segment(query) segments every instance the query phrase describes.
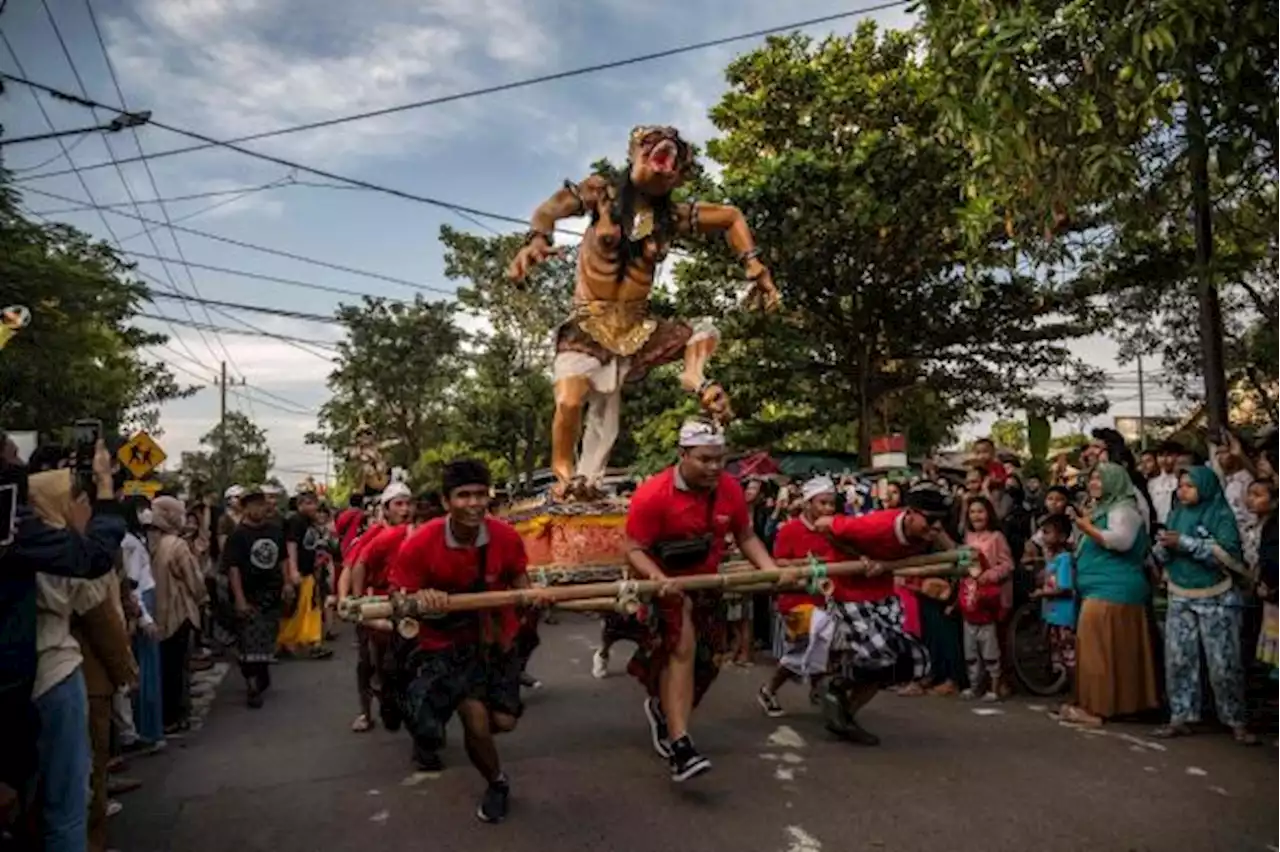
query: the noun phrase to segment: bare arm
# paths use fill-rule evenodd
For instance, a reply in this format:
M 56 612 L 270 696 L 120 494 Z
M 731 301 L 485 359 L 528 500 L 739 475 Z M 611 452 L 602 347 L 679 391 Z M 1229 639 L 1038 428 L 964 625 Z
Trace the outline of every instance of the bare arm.
M 230 564 L 228 572 L 229 582 L 233 597 L 236 610 L 243 611 L 248 608 L 248 604 L 244 594 L 240 570 L 236 564 Z
M 626 543 L 628 564 L 644 579 L 659 581 L 666 581 L 666 576 L 656 561 L 636 542 L 628 539 Z
M 284 562 L 284 578 L 286 583 L 296 583 L 300 577 L 297 560 L 298 546 L 296 542 L 290 541 L 286 543 L 286 558 Z
M 365 591 L 366 565 L 364 558 L 359 558 L 349 571 L 344 571 L 340 586 L 345 582 L 346 586 L 345 594 L 340 587 L 339 595 L 340 600 L 346 596 L 353 593 L 358 596 L 362 596 Z

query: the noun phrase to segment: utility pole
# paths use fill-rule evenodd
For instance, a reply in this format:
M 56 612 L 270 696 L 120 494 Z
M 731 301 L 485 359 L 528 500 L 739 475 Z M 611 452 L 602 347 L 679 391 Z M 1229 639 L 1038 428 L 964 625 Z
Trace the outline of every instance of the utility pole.
M 1223 326 L 1220 303 L 1212 272 L 1213 243 L 1209 178 L 1209 151 L 1201 100 L 1198 68 L 1193 64 L 1188 89 L 1188 138 L 1195 246 L 1196 289 L 1199 306 L 1199 329 L 1207 422 L 1211 439 L 1223 442 L 1222 432 L 1228 425 L 1228 407 L 1223 348 Z
M 220 367 L 219 389 L 220 393 L 219 442 L 220 470 L 217 472 L 221 479 L 219 493 L 224 492 L 231 484 L 231 473 L 232 463 L 228 438 L 227 421 L 227 393 L 229 385 L 244 384 L 243 378 L 238 381 L 228 378 L 226 361 L 222 361 Z
M 1137 357 L 1138 396 L 1139 412 L 1139 427 L 1140 449 L 1145 451 L 1148 446 L 1146 418 L 1143 362 L 1140 353 Z

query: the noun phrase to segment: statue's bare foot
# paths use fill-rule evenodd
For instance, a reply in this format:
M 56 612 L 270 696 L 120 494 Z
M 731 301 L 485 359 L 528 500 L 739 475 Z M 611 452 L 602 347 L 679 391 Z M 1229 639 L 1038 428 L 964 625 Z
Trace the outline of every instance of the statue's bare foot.
M 567 481 L 559 481 L 551 488 L 551 495 L 553 502 L 562 503 L 580 503 L 593 502 L 605 499 L 607 495 L 597 486 L 587 481 L 584 477 L 577 476 Z

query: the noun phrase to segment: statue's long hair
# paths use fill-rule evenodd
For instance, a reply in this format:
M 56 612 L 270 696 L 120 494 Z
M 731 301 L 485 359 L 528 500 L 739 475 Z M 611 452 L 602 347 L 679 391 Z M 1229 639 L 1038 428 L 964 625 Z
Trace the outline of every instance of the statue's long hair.
M 634 222 L 636 199 L 640 192 L 631 180 L 632 164 L 629 159 L 615 179 L 615 189 L 611 215 L 620 226 L 622 236 L 618 248 L 619 261 L 616 278 L 619 283 L 623 281 L 630 262 L 642 248 L 632 244 L 631 231 Z M 654 214 L 654 229 L 651 236 L 661 245 L 666 245 L 675 237 L 677 223 L 675 206 L 670 193 L 649 200 Z

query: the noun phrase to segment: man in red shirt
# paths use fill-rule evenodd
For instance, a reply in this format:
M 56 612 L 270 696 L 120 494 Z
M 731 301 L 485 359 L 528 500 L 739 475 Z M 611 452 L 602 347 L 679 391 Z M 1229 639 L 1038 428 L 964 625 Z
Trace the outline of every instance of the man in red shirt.
M 777 596 L 777 608 L 785 623 L 784 653 L 770 682 L 761 686 L 756 699 L 768 717 L 779 717 L 785 714 L 777 698 L 777 691 L 790 680 L 808 679 L 816 703 L 818 681 L 825 676 L 826 650 L 817 646 L 828 634 L 827 625 L 829 620 L 824 596 L 819 594 L 790 593 Z M 821 518 L 832 516 L 836 513 L 836 486 L 828 476 L 819 476 L 805 482 L 801 488 L 802 514 L 789 520 L 778 529 L 772 555 L 779 560 L 815 557 L 829 563 L 840 561 L 842 557 L 827 534 L 818 531 L 815 525 Z M 816 654 L 824 663 L 823 668 L 815 668 L 811 663 Z
M 714 424 L 689 420 L 679 431 L 680 462 L 641 484 L 630 501 L 626 524 L 628 564 L 642 578 L 663 582 L 672 576 L 717 573 L 729 536 L 733 536 L 745 558 L 757 568 L 772 569 L 776 567 L 764 544 L 755 536 L 742 489 L 735 478 L 723 470 L 726 451 L 724 435 Z M 670 763 L 672 779 L 681 782 L 709 770 L 711 763 L 696 751 L 687 730 L 691 713 L 719 671 L 716 659 L 725 626 L 717 616 L 719 594 L 682 595 L 671 590 L 657 598 L 656 617 L 627 669 L 644 684 L 649 694 L 644 704 L 655 750 Z
M 520 619 L 514 607 L 470 612 L 447 612 L 449 594 L 528 587 L 527 558 L 521 538 L 511 525 L 487 515 L 490 497 L 490 473 L 482 461 L 460 460 L 445 464 L 442 476 L 446 516 L 429 521 L 403 542 L 392 561 L 388 577 L 390 586 L 415 594 L 423 611 L 440 615 L 422 620 L 415 650 L 409 655 L 405 671 L 404 709 L 417 761 L 429 764 L 444 741 L 445 727 L 456 710 L 462 722 L 467 756 L 488 784 L 476 813 L 483 822 L 499 822 L 506 816 L 509 786 L 497 752 L 493 734 L 513 730 L 521 713 L 520 684 L 522 661 L 513 646 Z
M 865 576 L 833 576 L 829 607 L 832 614 L 830 648 L 838 653 L 838 661 L 822 701 L 827 729 L 848 740 L 863 745 L 877 745 L 880 740 L 859 725 L 854 717 L 882 687 L 924 679 L 929 670 L 929 655 L 923 645 L 904 630 L 902 605 L 894 590 L 894 578 L 880 564 L 951 545 L 940 525 L 950 508 L 941 492 L 924 485 L 905 494 L 902 509 L 876 511 L 860 516 L 826 516 L 814 521 L 816 531 L 828 533 L 844 559 L 862 557 L 872 561 Z M 814 660 L 815 667 L 824 661 Z
M 411 506 L 409 488 L 402 483 L 393 481 L 384 491 L 380 499 L 383 507 L 383 522 L 367 530 L 350 550 L 348 557 L 351 566 L 345 574 L 345 583 L 340 582 L 339 597 L 341 601 L 349 593 L 359 596 L 367 594 L 385 594 L 387 590 L 386 573 L 391 561 L 406 537 Z M 373 728 L 372 703 L 375 694 L 379 694 L 379 710 L 384 726 L 391 730 L 397 730 L 401 722 L 396 702 L 382 691 L 387 687 L 390 664 L 395 660 L 390 648 L 394 637 L 386 632 L 359 625 L 357 629 L 358 654 L 357 679 L 360 712 L 351 725 L 352 732 L 363 733 Z

